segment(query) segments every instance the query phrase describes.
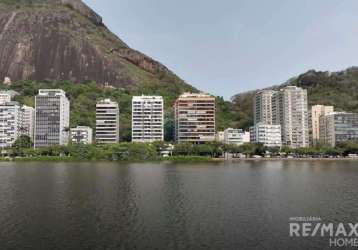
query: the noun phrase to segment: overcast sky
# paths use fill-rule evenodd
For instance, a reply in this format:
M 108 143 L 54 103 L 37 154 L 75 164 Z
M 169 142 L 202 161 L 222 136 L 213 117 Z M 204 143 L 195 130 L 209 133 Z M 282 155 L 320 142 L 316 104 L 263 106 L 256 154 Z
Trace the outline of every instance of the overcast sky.
M 106 25 L 130 46 L 160 61 L 189 83 L 202 90 L 228 98 L 237 93 L 281 83 L 292 77 L 311 69 L 336 71 L 358 64 L 358 0 L 83 0 L 102 16 Z

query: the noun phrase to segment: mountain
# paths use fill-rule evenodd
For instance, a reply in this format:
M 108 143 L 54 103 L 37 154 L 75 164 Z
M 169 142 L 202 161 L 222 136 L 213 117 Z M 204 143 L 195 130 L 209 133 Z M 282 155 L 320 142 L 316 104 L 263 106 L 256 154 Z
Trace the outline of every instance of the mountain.
M 115 35 L 109 31 L 103 23 L 101 17 L 80 0 L 0 0 L 0 80 L 9 77 L 14 81 L 23 80 L 33 80 L 37 81 L 50 80 L 62 81 L 66 80 L 76 83 L 87 81 L 95 81 L 98 85 L 107 83 L 113 87 L 131 89 L 151 89 L 155 90 L 163 88 L 171 92 L 177 93 L 195 89 L 187 84 L 162 64 L 143 54 L 131 48 Z
M 333 105 L 337 111 L 341 111 L 358 112 L 358 67 L 352 67 L 343 71 L 335 72 L 326 72 L 311 70 L 289 80 L 283 84 L 267 88 L 270 89 L 277 90 L 288 85 L 292 85 L 304 88 L 308 90 L 308 97 L 309 107 L 316 104 L 329 105 Z M 254 95 L 258 90 L 235 95 L 232 99 L 233 108 L 243 119 L 239 121 L 241 127 L 248 128 L 253 122 L 253 99 Z

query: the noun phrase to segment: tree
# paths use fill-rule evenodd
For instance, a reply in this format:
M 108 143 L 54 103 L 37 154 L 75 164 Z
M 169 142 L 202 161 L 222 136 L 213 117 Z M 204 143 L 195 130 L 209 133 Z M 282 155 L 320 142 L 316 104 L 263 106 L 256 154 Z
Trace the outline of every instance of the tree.
M 193 149 L 193 144 L 189 143 L 182 143 L 175 145 L 175 147 L 173 153 L 176 155 L 192 155 L 194 150 Z
M 251 156 L 256 155 L 261 155 L 261 156 L 265 154 L 266 149 L 263 144 L 259 143 L 246 143 L 240 146 L 240 150 L 243 154 Z
M 204 156 L 211 156 L 213 155 L 213 151 L 214 149 L 211 145 L 207 144 L 198 144 L 200 145 L 195 145 L 194 147 L 194 151 L 195 155 Z
M 174 129 L 175 125 L 174 118 L 174 111 L 173 109 L 169 109 L 169 110 L 165 112 L 164 117 L 164 131 L 165 141 L 174 141 Z
M 13 146 L 14 147 L 17 149 L 26 148 L 30 148 L 34 145 L 33 144 L 30 137 L 26 135 L 21 135 L 15 142 Z

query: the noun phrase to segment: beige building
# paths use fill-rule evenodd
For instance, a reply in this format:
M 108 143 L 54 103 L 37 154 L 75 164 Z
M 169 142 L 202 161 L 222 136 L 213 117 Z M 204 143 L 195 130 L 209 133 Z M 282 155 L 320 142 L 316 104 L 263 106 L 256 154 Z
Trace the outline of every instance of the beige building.
M 175 138 L 178 143 L 188 142 L 195 143 L 202 143 L 216 140 L 215 139 L 215 97 L 202 93 L 198 94 L 192 93 L 184 93 L 177 99 L 174 105 L 175 113 Z
M 315 146 L 319 146 L 317 145 L 322 144 L 325 142 L 326 128 L 326 121 L 325 116 L 332 112 L 334 112 L 334 107 L 332 106 L 316 105 L 311 107 L 311 119 L 312 141 L 312 145 Z

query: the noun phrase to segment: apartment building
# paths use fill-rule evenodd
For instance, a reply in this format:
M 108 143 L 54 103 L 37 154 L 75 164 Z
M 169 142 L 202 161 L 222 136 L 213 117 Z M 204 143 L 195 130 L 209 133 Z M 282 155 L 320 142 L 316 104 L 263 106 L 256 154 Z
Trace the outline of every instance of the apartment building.
M 338 143 L 350 141 L 358 141 L 358 113 L 337 112 L 333 112 L 325 116 L 326 128 L 326 133 L 325 140 L 326 144 L 335 147 Z
M 18 102 L 13 102 L 9 101 L 11 102 L 7 102 L 0 104 L 0 148 L 4 148 L 11 147 L 19 136 L 20 135 L 19 131 L 20 127 L 20 106 Z
M 35 148 L 46 147 L 56 145 L 65 145 L 68 143 L 69 135 L 70 107 L 69 99 L 68 100 L 64 91 L 60 89 L 40 89 L 38 94 L 35 98 L 35 129 L 34 144 Z
M 71 128 L 70 131 L 70 139 L 71 143 L 76 144 L 92 144 L 93 142 L 93 129 L 89 127 L 85 126 L 78 126 L 75 128 Z
M 163 97 L 159 96 L 146 96 L 134 96 L 132 99 L 132 141 L 137 142 L 148 143 L 156 141 L 164 141 L 164 106 Z
M 35 109 L 32 107 L 28 107 L 30 106 L 22 105 L 20 111 L 20 131 L 19 131 L 21 135 L 25 135 L 30 137 L 32 142 L 33 140 L 34 142 L 34 135 L 35 115 Z
M 311 134 L 312 144 L 313 146 L 317 146 L 321 144 L 324 144 L 325 140 L 326 130 L 326 122 L 325 116 L 334 111 L 334 106 L 315 105 L 311 107 Z
M 19 95 L 19 93 L 15 91 L 11 90 L 3 90 L 5 91 L 0 91 L 0 104 L 4 104 L 4 103 L 12 101 L 13 98 L 17 95 Z
M 282 145 L 281 129 L 281 125 L 273 125 L 261 123 L 257 123 L 256 125 L 250 128 L 250 142 L 255 143 L 262 143 L 264 146 L 269 147 L 281 147 Z
M 254 108 L 253 106 L 254 114 L 254 126 L 258 123 L 268 124 L 272 124 L 272 99 L 274 95 L 277 92 L 270 90 L 264 90 L 255 94 L 253 102 Z
M 308 111 L 307 90 L 294 86 L 287 86 L 279 91 L 275 92 L 272 99 L 272 116 L 273 124 L 277 125 L 281 125 L 282 135 L 282 141 L 284 146 L 285 145 L 293 148 L 308 147 L 309 145 Z
M 191 143 L 203 143 L 215 140 L 215 97 L 202 93 L 197 94 L 193 93 L 184 93 L 177 99 L 174 105 L 175 113 L 175 138 L 178 143 L 190 142 Z
M 243 131 L 242 129 L 237 129 L 229 128 L 224 131 L 224 143 L 227 144 L 241 145 L 245 143 L 250 143 L 250 132 Z
M 101 144 L 113 144 L 119 142 L 119 106 L 117 102 L 112 101 L 109 99 L 104 99 L 97 102 L 96 107 L 96 131 L 95 133 L 96 143 Z

